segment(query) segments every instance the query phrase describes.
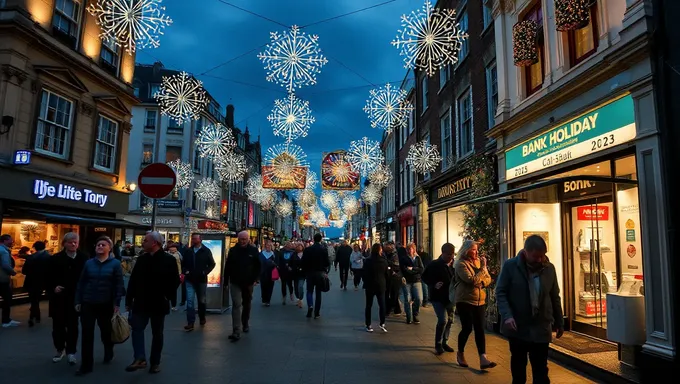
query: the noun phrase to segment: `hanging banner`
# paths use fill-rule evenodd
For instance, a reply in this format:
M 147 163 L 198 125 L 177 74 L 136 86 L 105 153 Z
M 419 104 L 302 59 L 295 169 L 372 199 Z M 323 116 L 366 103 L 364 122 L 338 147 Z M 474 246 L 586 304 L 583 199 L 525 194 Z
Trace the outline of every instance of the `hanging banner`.
M 308 168 L 303 166 L 292 166 L 284 172 L 281 166 L 264 165 L 262 168 L 262 172 L 263 188 L 270 189 L 288 190 L 291 189 L 304 189 L 306 186 L 306 180 Z
M 346 151 L 340 150 L 324 154 L 321 165 L 321 175 L 322 189 L 327 190 L 360 190 L 360 173 L 356 171 L 346 159 Z

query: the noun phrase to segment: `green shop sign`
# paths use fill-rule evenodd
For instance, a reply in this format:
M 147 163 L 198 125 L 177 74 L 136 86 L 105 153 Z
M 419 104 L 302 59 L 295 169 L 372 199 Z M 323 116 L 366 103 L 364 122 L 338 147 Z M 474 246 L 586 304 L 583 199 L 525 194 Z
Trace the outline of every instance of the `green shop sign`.
M 522 176 L 555 166 L 602 150 L 634 140 L 636 135 L 634 104 L 632 96 L 627 95 L 569 121 L 543 134 L 526 141 L 512 148 L 505 152 L 506 181 Z

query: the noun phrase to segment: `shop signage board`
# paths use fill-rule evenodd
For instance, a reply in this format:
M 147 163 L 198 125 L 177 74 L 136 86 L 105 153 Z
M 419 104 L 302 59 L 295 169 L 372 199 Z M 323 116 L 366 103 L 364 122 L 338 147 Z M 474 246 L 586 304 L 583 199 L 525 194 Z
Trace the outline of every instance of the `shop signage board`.
M 453 199 L 458 197 L 469 191 L 472 186 L 472 181 L 470 176 L 465 176 L 460 178 L 459 178 L 440 186 L 432 189 L 430 193 L 430 199 L 431 205 L 441 201 Z
M 80 188 L 76 186 L 64 183 L 53 183 L 49 181 L 40 179 L 35 179 L 33 187 L 33 195 L 37 197 L 39 200 L 52 199 L 65 200 L 88 203 L 101 208 L 105 207 L 108 201 L 109 197 L 107 194 L 99 193 L 87 188 Z
M 138 177 L 138 186 L 141 192 L 148 198 L 157 199 L 163 198 L 170 194 L 176 185 L 176 175 L 173 169 L 169 166 L 163 163 L 154 163 L 145 167 L 140 173 Z
M 634 140 L 636 135 L 634 104 L 632 95 L 627 95 L 573 119 L 552 129 L 545 133 L 528 140 L 512 148 L 505 152 L 506 180 L 517 178 L 592 154 Z
M 605 221 L 609 220 L 609 206 L 583 206 L 577 208 L 577 220 L 582 221 Z
M 13 163 L 15 165 L 27 165 L 31 163 L 31 151 L 27 150 L 18 150 L 14 152 Z

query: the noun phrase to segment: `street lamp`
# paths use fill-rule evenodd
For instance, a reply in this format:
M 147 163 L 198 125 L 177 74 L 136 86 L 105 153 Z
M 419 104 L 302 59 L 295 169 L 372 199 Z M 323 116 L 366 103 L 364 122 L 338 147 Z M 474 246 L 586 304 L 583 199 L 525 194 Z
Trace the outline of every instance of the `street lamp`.
M 129 191 L 132 192 L 134 192 L 137 188 L 137 184 L 135 183 L 128 183 L 124 188 Z

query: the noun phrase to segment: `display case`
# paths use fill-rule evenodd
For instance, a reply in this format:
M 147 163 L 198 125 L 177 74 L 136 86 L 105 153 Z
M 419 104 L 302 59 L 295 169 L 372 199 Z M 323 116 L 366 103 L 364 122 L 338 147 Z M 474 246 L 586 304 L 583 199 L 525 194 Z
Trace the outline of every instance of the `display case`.
M 202 234 L 202 239 L 203 245 L 210 249 L 216 264 L 215 268 L 208 274 L 208 279 L 206 293 L 206 308 L 208 312 L 217 313 L 222 313 L 229 309 L 230 305 L 229 298 L 228 284 L 224 283 L 223 272 L 231 239 L 231 236 L 220 234 Z

